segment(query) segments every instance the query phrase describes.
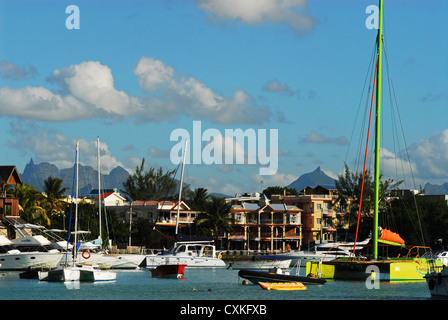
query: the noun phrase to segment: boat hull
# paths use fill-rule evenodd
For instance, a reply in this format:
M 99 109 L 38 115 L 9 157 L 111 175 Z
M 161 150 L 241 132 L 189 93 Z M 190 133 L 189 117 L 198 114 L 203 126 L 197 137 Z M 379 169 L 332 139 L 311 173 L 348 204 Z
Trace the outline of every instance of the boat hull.
M 444 298 L 448 298 L 448 268 L 445 267 L 441 272 L 436 272 L 426 273 L 425 277 L 431 296 L 436 298 L 439 297 Z
M 116 274 L 112 272 L 101 270 L 92 266 L 77 265 L 79 266 L 60 266 L 52 270 L 46 271 L 39 271 L 39 280 L 43 281 L 56 282 L 81 281 L 87 282 L 106 281 L 112 281 L 116 280 Z
M 97 261 L 98 265 L 106 267 L 112 269 L 136 269 L 140 267 L 145 261 L 146 256 L 137 254 L 105 254 Z
M 276 260 L 268 260 L 256 259 L 258 260 L 248 261 L 234 261 L 230 262 L 229 266 L 231 266 L 231 268 L 235 270 L 248 269 L 266 269 L 266 270 L 274 268 L 287 269 L 290 267 L 292 259 Z
M 326 279 L 308 277 L 300 276 L 285 274 L 280 274 L 266 271 L 256 270 L 241 270 L 238 272 L 238 276 L 248 280 L 257 285 L 260 282 L 300 282 L 310 284 L 322 284 L 326 283 Z
M 146 268 L 155 268 L 160 265 L 171 264 L 185 264 L 188 268 L 205 267 L 225 267 L 226 265 L 224 261 L 218 258 L 206 257 L 192 257 L 188 256 L 186 257 L 182 256 L 170 255 L 152 255 L 150 256 L 146 256 Z
M 347 280 L 355 280 L 364 281 L 369 279 L 374 280 L 397 282 L 402 281 L 425 281 L 424 277 L 429 269 L 429 260 L 422 258 L 416 258 L 412 259 L 396 259 L 377 261 L 361 261 L 335 260 L 321 263 L 317 262 L 308 262 L 306 265 L 306 274 L 315 274 L 324 279 Z
M 37 269 L 40 268 L 55 268 L 59 263 L 64 255 L 60 253 L 34 252 L 28 252 L 24 253 L 10 254 L 6 253 L 0 255 L 1 270 L 8 271 L 18 271 L 27 270 L 31 268 Z
M 166 265 L 161 265 L 151 270 L 152 277 L 159 278 L 183 278 L 184 276 L 184 270 L 186 266 L 187 265 L 181 264 L 168 264 Z

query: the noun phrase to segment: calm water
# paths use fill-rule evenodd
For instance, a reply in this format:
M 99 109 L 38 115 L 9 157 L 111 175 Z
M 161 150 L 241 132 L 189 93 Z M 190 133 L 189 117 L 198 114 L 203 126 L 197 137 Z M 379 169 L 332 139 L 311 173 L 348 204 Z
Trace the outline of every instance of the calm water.
M 425 282 L 409 283 L 394 283 L 380 282 L 380 289 L 368 289 L 364 282 L 340 281 L 329 281 L 323 285 L 308 285 L 307 291 L 263 291 L 257 284 L 242 285 L 242 279 L 238 277 L 238 271 L 221 268 L 214 269 L 185 269 L 185 279 L 164 279 L 152 278 L 149 270 L 117 271 L 117 278 L 116 282 L 92 283 L 72 283 L 68 284 L 60 283 L 41 282 L 37 280 L 19 279 L 19 272 L 7 272 L 0 274 L 0 300 L 7 300 L 165 300 L 292 300 L 430 300 L 430 294 Z

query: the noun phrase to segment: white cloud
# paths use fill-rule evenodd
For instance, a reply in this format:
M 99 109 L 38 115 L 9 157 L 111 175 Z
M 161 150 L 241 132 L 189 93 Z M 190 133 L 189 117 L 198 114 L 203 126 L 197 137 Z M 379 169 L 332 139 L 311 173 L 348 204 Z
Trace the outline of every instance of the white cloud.
M 162 61 L 152 58 L 143 57 L 134 68 L 134 74 L 138 77 L 138 82 L 144 91 L 158 95 L 155 97 L 151 97 L 142 103 L 141 107 L 147 110 L 148 117 L 152 118 L 155 112 L 160 117 L 177 114 L 185 114 L 192 117 L 197 117 L 206 118 L 219 123 L 236 123 L 240 122 L 249 123 L 260 123 L 269 116 L 269 112 L 267 108 L 258 108 L 252 105 L 252 99 L 247 93 L 240 89 L 236 89 L 233 97 L 224 97 L 217 94 L 203 82 L 195 78 L 180 74 L 177 74 L 173 68 L 165 65 Z
M 156 122 L 174 118 L 180 115 L 185 115 L 195 118 L 204 118 L 220 123 L 260 123 L 269 118 L 269 109 L 255 106 L 251 97 L 241 89 L 235 89 L 234 97 L 225 97 L 217 94 L 203 82 L 192 77 L 176 74 L 173 68 L 165 65 L 162 61 L 151 58 L 143 57 L 134 68 L 134 73 L 137 77 L 138 82 L 146 95 L 142 97 L 131 96 L 125 92 L 116 89 L 114 85 L 114 79 L 110 68 L 96 61 L 89 61 L 56 70 L 48 77 L 47 81 L 59 87 L 59 91 L 55 92 L 43 87 L 32 87 L 16 88 L 4 87 L 0 88 L 0 114 L 32 119 L 51 121 L 72 121 L 95 118 L 108 119 L 121 119 L 125 117 L 132 117 L 138 122 Z
M 300 141 L 303 142 L 308 143 L 327 144 L 346 145 L 348 144 L 348 140 L 343 136 L 335 137 L 326 137 L 318 133 L 313 131 Z
M 11 130 L 16 141 L 8 141 L 9 146 L 21 151 L 22 153 L 27 154 L 32 153 L 35 163 L 48 162 L 54 164 L 60 169 L 72 167 L 74 165 L 75 155 L 76 139 L 72 139 L 62 134 L 38 126 L 32 123 L 26 121 L 21 123 L 11 124 Z M 86 166 L 91 166 L 96 169 L 97 167 L 97 139 L 90 141 L 83 139 L 79 139 L 79 154 L 80 164 Z M 111 154 L 107 143 L 100 141 L 101 164 L 102 172 L 107 173 L 115 167 L 120 166 L 131 172 L 132 170 L 128 169 Z
M 278 93 L 283 94 L 288 96 L 292 96 L 296 93 L 286 84 L 280 84 L 278 80 L 274 79 L 274 80 L 269 81 L 263 86 L 263 90 L 268 91 L 266 92 Z
M 426 182 L 430 181 L 433 183 L 446 183 L 448 180 L 448 128 L 442 132 L 435 134 L 428 138 L 421 139 L 419 143 L 409 147 L 410 158 L 415 162 L 418 171 L 417 174 L 418 178 Z
M 199 8 L 209 13 L 216 18 L 236 20 L 249 25 L 268 23 L 284 24 L 293 29 L 294 31 L 303 33 L 313 28 L 315 21 L 309 15 L 306 6 L 306 0 L 217 0 L 196 0 L 199 4 Z
M 34 66 L 30 65 L 19 66 L 11 62 L 7 61 L 0 61 L 0 77 L 11 80 L 22 80 L 33 77 L 37 74 L 37 70 Z
M 254 182 L 258 184 L 262 181 L 263 188 L 265 188 L 271 186 L 287 186 L 297 179 L 298 177 L 292 174 L 276 173 L 278 174 L 271 175 L 269 176 L 256 174 L 252 174 L 251 178 Z

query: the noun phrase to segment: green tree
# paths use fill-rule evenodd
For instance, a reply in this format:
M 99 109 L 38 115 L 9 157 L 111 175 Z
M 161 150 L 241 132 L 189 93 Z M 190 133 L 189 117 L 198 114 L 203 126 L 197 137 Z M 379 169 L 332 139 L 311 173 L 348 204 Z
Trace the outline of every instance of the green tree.
M 35 187 L 28 184 L 17 185 L 17 193 L 19 201 L 19 209 L 21 217 L 28 222 L 34 224 L 38 224 L 48 226 L 52 223 L 47 213 L 42 204 L 44 202 L 44 198 L 41 193 L 37 191 Z
M 197 211 L 203 212 L 204 211 L 206 206 L 207 200 L 209 197 L 207 189 L 203 188 L 197 188 L 193 191 L 189 191 L 188 194 L 188 203 L 191 209 Z
M 202 213 L 194 220 L 199 232 L 203 235 L 213 237 L 216 241 L 219 235 L 223 232 L 232 232 L 231 224 L 235 221 L 233 221 L 230 216 L 230 205 L 225 200 L 225 198 L 213 196 L 206 202 L 205 211 Z
M 127 199 L 132 201 L 139 200 L 163 199 L 167 196 L 173 196 L 176 190 L 176 184 L 173 179 L 172 176 L 175 170 L 164 172 L 161 166 L 158 170 L 151 168 L 145 172 L 144 168 L 145 160 L 143 157 L 141 165 L 136 167 L 135 173 L 129 176 L 127 180 L 123 183 L 121 192 L 124 194 Z
M 61 211 L 65 211 L 68 206 L 67 203 L 63 200 L 65 197 L 65 193 L 67 189 L 63 185 L 63 180 L 59 178 L 50 176 L 44 180 L 43 190 L 44 194 L 44 203 L 43 203 L 47 210 L 47 214 L 50 218 L 53 215 L 59 215 Z
M 272 195 L 284 195 L 282 194 L 291 195 L 298 195 L 298 191 L 294 188 L 283 187 L 279 186 L 270 186 L 263 190 L 263 192 L 269 199 L 271 196 Z
M 346 164 L 345 166 L 344 173 L 338 176 L 338 178 L 335 183 L 339 197 L 339 198 L 335 205 L 339 206 L 339 211 L 344 212 L 349 211 L 349 224 L 351 227 L 355 226 L 358 219 L 358 213 L 360 212 L 362 216 L 360 218 L 361 222 L 363 220 L 363 216 L 369 218 L 368 222 L 371 226 L 371 219 L 374 208 L 374 194 L 375 186 L 373 178 L 369 170 L 366 171 L 364 178 L 364 186 L 363 190 L 361 210 L 359 208 L 361 197 L 361 191 L 363 180 L 363 173 L 352 172 Z M 379 213 L 385 213 L 389 208 L 390 204 L 388 200 L 391 194 L 392 190 L 396 190 L 403 181 L 396 182 L 392 179 L 383 180 L 382 175 L 380 175 L 379 188 Z M 371 228 L 367 228 L 366 232 L 370 232 Z

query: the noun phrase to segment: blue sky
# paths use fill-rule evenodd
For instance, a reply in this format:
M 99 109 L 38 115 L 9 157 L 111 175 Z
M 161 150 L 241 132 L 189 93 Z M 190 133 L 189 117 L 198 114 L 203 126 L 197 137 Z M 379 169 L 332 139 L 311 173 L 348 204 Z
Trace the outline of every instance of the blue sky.
M 170 151 L 179 141 L 170 141 L 170 134 L 177 129 L 184 129 L 193 135 L 193 121 L 200 121 L 202 130 L 213 129 L 223 135 L 226 129 L 267 130 L 278 129 L 278 168 L 275 175 L 259 175 L 260 164 L 191 164 L 187 167 L 185 180 L 194 187 L 205 187 L 211 192 L 220 192 L 230 195 L 239 192 L 254 192 L 271 185 L 288 185 L 299 176 L 320 167 L 334 178 L 343 168 L 345 160 L 351 165 L 355 160 L 355 140 L 359 140 L 359 132 L 352 133 L 360 103 L 377 32 L 366 28 L 366 8 L 378 1 L 358 0 L 290 0 L 246 0 L 62 1 L 0 1 L 0 147 L 0 164 L 15 164 L 21 173 L 31 157 L 36 163 L 51 162 L 62 168 L 73 166 L 75 140 L 80 139 L 81 164 L 96 166 L 96 136 L 101 138 L 103 172 L 120 165 L 132 172 L 144 157 L 147 165 L 173 170 L 176 166 L 170 159 Z M 390 70 L 416 184 L 448 182 L 448 30 L 446 22 L 448 1 L 385 0 L 384 7 L 385 39 Z M 394 171 L 391 159 L 402 151 L 403 144 L 395 148 L 385 142 L 383 171 L 388 174 Z M 66 29 L 66 19 L 72 14 L 65 11 L 70 4 L 79 7 L 80 29 Z M 238 146 L 249 159 L 247 145 Z

